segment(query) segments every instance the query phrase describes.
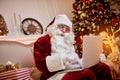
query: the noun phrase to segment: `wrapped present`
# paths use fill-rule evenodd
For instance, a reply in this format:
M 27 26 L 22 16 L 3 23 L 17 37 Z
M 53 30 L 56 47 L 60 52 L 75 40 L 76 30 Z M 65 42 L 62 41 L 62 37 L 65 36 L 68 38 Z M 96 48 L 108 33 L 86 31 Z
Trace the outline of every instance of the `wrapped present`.
M 7 71 L 6 67 L 4 65 L 0 65 L 0 73 L 3 72 Z
M 25 67 L 27 68 L 22 68 L 14 70 L 12 70 L 0 73 L 0 80 L 31 80 L 30 75 L 30 68 L 29 68 Z
M 0 65 L 0 73 L 3 72 L 11 70 L 15 70 L 20 68 L 19 64 L 11 63 L 13 62 L 9 61 L 4 65 L 5 64 Z

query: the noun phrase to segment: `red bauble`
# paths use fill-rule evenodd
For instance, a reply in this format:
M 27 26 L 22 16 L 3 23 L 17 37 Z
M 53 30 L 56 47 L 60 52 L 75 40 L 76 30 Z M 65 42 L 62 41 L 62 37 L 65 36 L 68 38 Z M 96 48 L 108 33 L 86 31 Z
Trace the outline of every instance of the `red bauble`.
M 103 10 L 103 4 L 102 3 L 98 5 L 97 8 L 98 11 Z
M 86 0 L 87 3 L 90 4 L 91 0 Z
M 119 24 L 119 18 L 117 16 L 113 18 L 115 19 L 112 20 L 112 26 L 115 26 L 118 22 Z
M 81 2 L 85 2 L 85 0 L 80 0 Z
M 75 36 L 76 45 L 82 44 L 81 43 L 82 41 L 78 35 L 76 38 Z
M 109 24 L 109 20 L 106 20 L 105 23 L 105 25 L 108 25 Z
M 75 1 L 75 3 L 73 3 L 73 9 L 78 10 L 78 5 Z

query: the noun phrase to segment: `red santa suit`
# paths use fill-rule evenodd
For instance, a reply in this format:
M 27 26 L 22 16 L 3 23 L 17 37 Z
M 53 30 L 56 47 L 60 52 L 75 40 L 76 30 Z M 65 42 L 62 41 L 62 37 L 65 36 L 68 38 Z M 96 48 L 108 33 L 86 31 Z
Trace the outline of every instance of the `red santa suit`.
M 47 67 L 46 64 L 46 57 L 51 55 L 51 49 L 50 36 L 48 35 L 46 35 L 41 37 L 35 42 L 34 47 L 34 57 L 36 65 L 36 66 L 42 73 L 42 75 L 40 79 L 42 80 L 46 80 L 50 77 L 52 76 L 60 70 L 54 72 L 50 72 Z M 89 80 L 87 79 L 92 80 L 96 80 L 94 76 L 94 74 L 91 70 L 87 69 L 80 71 L 72 72 L 65 74 L 62 80 Z M 56 65 L 58 64 L 53 62 L 51 65 Z
M 46 80 L 50 77 L 54 75 L 56 73 L 60 71 L 52 72 L 50 72 L 47 67 L 46 64 L 46 57 L 51 55 L 51 49 L 50 36 L 48 35 L 46 35 L 41 37 L 35 42 L 34 47 L 34 57 L 36 66 L 42 73 L 42 75 L 40 79 L 42 80 Z M 98 63 L 98 64 L 88 69 L 82 70 L 83 71 L 78 71 L 70 72 L 66 74 L 63 76 L 62 80 L 90 80 L 89 78 L 94 76 L 94 77 L 96 76 L 97 80 L 108 80 L 112 80 L 110 72 L 109 67 L 103 63 Z M 52 63 L 54 64 L 50 64 L 52 65 L 56 65 L 58 63 Z M 96 80 L 96 79 L 90 79 L 92 80 Z
M 112 80 L 109 67 L 103 63 L 98 63 L 97 65 L 93 66 L 88 69 L 81 70 L 69 72 L 61 73 L 59 72 L 62 71 L 65 69 L 65 66 L 62 59 L 61 60 L 61 55 L 57 54 L 56 55 L 52 55 L 51 50 L 51 36 L 47 34 L 43 36 L 42 36 L 35 42 L 34 47 L 34 58 L 36 66 L 42 73 L 42 77 L 41 75 L 40 80 Z M 69 26 L 71 26 L 71 22 L 70 24 L 68 20 L 67 20 L 68 22 L 66 23 L 66 21 L 64 22 L 61 24 L 65 24 Z M 61 19 L 60 22 L 62 22 Z M 66 18 L 64 19 L 66 20 Z M 58 22 L 59 24 L 59 21 Z

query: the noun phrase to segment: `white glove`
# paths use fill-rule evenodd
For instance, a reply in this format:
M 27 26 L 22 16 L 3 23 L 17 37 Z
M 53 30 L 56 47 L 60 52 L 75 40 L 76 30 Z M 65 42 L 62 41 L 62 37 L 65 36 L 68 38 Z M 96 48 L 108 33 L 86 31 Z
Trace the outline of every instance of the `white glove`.
M 101 62 L 105 62 L 106 61 L 106 57 L 105 54 L 101 53 L 100 56 L 100 60 Z
M 80 60 L 78 56 L 75 52 L 74 54 L 67 54 L 66 59 L 67 62 L 65 64 L 66 68 L 69 69 L 74 69 L 82 67 L 81 66 L 81 58 Z
M 71 69 L 80 68 L 81 66 L 81 59 L 78 58 L 77 54 L 62 54 L 60 55 L 64 64 L 66 68 L 67 69 Z
M 80 68 L 80 65 L 78 64 L 72 64 L 67 61 L 65 64 L 66 69 L 76 69 Z
M 66 56 L 66 54 L 60 54 L 61 59 L 62 58 L 63 63 L 64 65 L 67 61 Z
M 60 54 L 60 55 L 62 59 L 63 63 L 70 62 L 68 63 L 73 64 L 77 63 L 77 57 L 75 55 L 69 54 Z
M 76 53 L 74 54 L 68 54 L 66 55 L 66 59 L 69 63 L 74 64 L 78 64 L 78 57 Z

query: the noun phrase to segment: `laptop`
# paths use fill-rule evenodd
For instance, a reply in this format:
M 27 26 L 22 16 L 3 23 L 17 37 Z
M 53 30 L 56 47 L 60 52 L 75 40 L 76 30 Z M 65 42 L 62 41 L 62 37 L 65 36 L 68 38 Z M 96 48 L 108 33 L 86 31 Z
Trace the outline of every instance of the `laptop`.
M 98 62 L 99 64 L 100 58 L 99 60 L 100 55 L 102 52 L 102 38 L 99 36 L 83 36 L 83 51 L 82 60 L 82 64 L 81 68 L 72 69 L 66 70 L 59 72 L 60 73 L 68 72 L 77 71 L 83 70 L 83 69 L 91 67 L 97 64 Z
M 82 69 L 88 68 L 97 64 L 97 62 L 98 64 L 100 60 L 99 59 L 100 53 L 102 53 L 102 38 L 99 36 L 84 36 L 83 39 L 83 52 L 82 59 L 83 57 L 82 64 Z

